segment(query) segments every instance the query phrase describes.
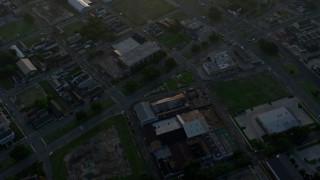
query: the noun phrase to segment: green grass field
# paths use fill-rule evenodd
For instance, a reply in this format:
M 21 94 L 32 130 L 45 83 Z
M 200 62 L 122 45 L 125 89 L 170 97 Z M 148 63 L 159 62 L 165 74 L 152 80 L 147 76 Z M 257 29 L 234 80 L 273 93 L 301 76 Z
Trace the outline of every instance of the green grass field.
M 41 39 L 48 37 L 48 35 L 46 34 L 42 34 L 37 36 L 31 37 L 23 41 L 24 44 L 28 47 L 30 47 L 34 44 L 38 42 L 40 42 Z
M 62 28 L 63 32 L 64 31 L 63 35 L 66 39 L 67 38 L 75 34 L 75 32 L 79 32 L 81 29 L 83 25 L 83 22 L 81 21 L 76 21 L 74 22 L 69 24 L 63 27 Z
M 67 179 L 67 173 L 65 165 L 63 161 L 64 156 L 73 149 L 78 146 L 84 143 L 94 136 L 98 133 L 107 129 L 113 126 L 117 129 L 119 135 L 121 140 L 121 143 L 127 158 L 133 174 L 123 179 L 140 179 L 140 174 L 145 171 L 145 165 L 143 161 L 138 154 L 139 153 L 135 146 L 132 137 L 131 139 L 130 131 L 127 125 L 126 120 L 122 115 L 117 115 L 109 118 L 100 124 L 96 126 L 80 136 L 56 151 L 53 154 L 50 158 L 51 162 L 52 169 L 53 179 L 57 179 L 62 180 Z
M 294 77 L 299 75 L 300 73 L 298 69 L 292 64 L 288 63 L 290 64 L 286 64 L 281 67 L 289 74 L 289 75 Z
M 39 84 L 43 90 L 44 90 L 46 94 L 52 96 L 52 98 L 57 98 L 59 97 L 56 91 L 55 90 L 48 81 L 49 80 L 44 80 L 40 82 L 39 83 Z
M 165 46 L 169 48 L 173 48 L 179 45 L 184 43 L 188 43 L 190 40 L 186 34 L 182 32 L 177 33 L 168 31 L 165 31 L 163 34 L 158 37 L 157 37 L 159 41 L 165 45 Z
M 320 90 L 316 85 L 309 81 L 302 81 L 298 83 L 301 88 L 319 105 L 320 105 Z
M 31 32 L 31 31 L 36 29 L 36 27 L 35 25 L 28 22 L 22 19 L 19 20 L 11 22 L 0 28 L 0 37 L 5 41 L 7 41 L 15 38 L 18 37 L 18 33 L 20 36 L 25 34 Z
M 49 133 L 44 137 L 44 141 L 48 144 L 49 144 L 60 138 L 67 133 L 78 126 L 82 124 L 82 122 L 81 122 L 76 119 L 73 119 L 68 121 L 63 124 L 58 128 Z M 107 109 L 111 107 L 111 106 L 115 104 L 114 100 L 110 98 L 107 99 L 101 102 L 101 104 L 103 109 Z M 98 113 L 94 112 L 90 109 L 88 110 L 86 110 L 88 117 L 87 119 L 89 119 L 95 116 L 96 115 L 98 115 Z
M 9 80 L 11 79 L 1 79 L 0 82 L 1 86 L 6 90 L 12 89 L 13 87 L 13 85 L 11 81 Z
M 183 12 L 182 11 L 178 11 L 174 13 L 169 17 L 171 18 L 178 21 L 181 21 L 185 19 L 189 18 L 189 16 Z
M 168 13 L 174 9 L 175 8 L 163 0 L 122 0 L 120 1 L 114 1 L 111 5 L 114 9 L 120 13 L 124 13 L 128 18 L 129 19 L 137 25 L 142 25 L 149 20 L 155 19 L 159 17 Z
M 230 113 L 234 114 L 239 111 L 243 110 L 265 103 L 279 99 L 283 97 L 289 96 L 290 94 L 287 89 L 274 79 L 271 75 L 267 74 L 258 74 L 258 75 L 247 77 L 229 81 L 222 82 L 214 85 L 212 89 L 222 101 L 228 109 Z

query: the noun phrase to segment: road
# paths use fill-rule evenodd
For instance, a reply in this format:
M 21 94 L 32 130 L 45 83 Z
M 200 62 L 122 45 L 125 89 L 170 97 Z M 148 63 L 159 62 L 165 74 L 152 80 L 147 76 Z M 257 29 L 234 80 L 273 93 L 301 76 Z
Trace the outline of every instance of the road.
M 2 175 L 6 176 L 14 174 L 38 159 L 43 161 L 45 171 L 49 180 L 52 175 L 49 157 L 49 153 L 53 152 L 80 135 L 105 120 L 108 116 L 124 110 L 129 116 L 133 116 L 130 110 L 132 104 L 145 99 L 144 94 L 160 85 L 164 81 L 171 77 L 178 71 L 188 69 L 192 71 L 196 78 L 196 82 L 192 86 L 203 89 L 213 98 L 215 107 L 224 107 L 218 97 L 207 89 L 207 85 L 224 79 L 203 80 L 198 74 L 196 66 L 193 63 L 196 59 L 190 61 L 185 59 L 179 52 L 164 48 L 165 51 L 179 63 L 178 67 L 169 73 L 158 78 L 131 95 L 126 97 L 121 92 L 121 87 L 112 85 L 105 80 L 85 59 L 68 49 L 58 36 L 55 38 L 57 42 L 72 55 L 77 62 L 95 79 L 107 89 L 105 98 L 112 97 L 117 103 L 117 104 L 87 121 L 79 127 L 72 130 L 49 145 L 45 144 L 41 138 L 64 123 L 61 121 L 54 122 L 47 127 L 39 131 L 34 131 L 29 124 L 24 121 L 24 118 L 9 98 L 26 87 L 18 87 L 9 91 L 0 90 L 0 95 L 3 100 L 8 103 L 8 107 L 13 113 L 17 122 L 26 136 L 26 141 L 36 150 L 35 154 L 27 158 L 27 159 L 4 172 Z M 320 115 L 320 108 L 298 85 L 281 67 L 281 63 L 265 55 L 252 44 L 248 43 L 246 39 L 240 35 L 242 32 L 238 30 L 226 34 L 224 38 L 236 41 L 239 44 L 243 44 L 261 58 L 267 64 L 258 70 L 247 72 L 249 74 L 253 74 L 265 70 L 265 67 L 271 67 L 273 72 L 282 83 L 311 110 L 313 114 Z M 305 79 L 320 85 L 319 78 L 303 66 L 301 66 L 301 62 L 285 49 L 281 47 L 280 50 L 282 55 L 289 58 L 291 62 L 295 64 L 303 75 Z M 216 108 L 218 115 L 229 128 L 240 143 L 242 149 L 248 149 L 240 133 L 235 128 L 225 108 Z M 259 37 L 265 37 L 268 33 L 302 19 L 315 16 L 317 14 L 312 14 L 298 16 L 279 25 L 273 26 L 268 29 L 251 28 L 250 33 L 255 34 Z M 191 15 L 195 17 L 201 18 L 203 14 L 186 4 L 178 4 L 174 1 L 166 0 L 170 3 Z M 44 23 L 35 16 L 40 25 L 39 31 L 31 33 L 31 37 L 41 33 L 52 34 L 52 28 Z M 258 19 L 253 22 L 242 21 L 239 17 L 228 17 L 235 23 L 246 29 L 252 23 L 256 23 Z M 145 156 L 149 156 L 148 149 L 143 140 L 143 134 L 134 136 L 141 147 Z M 29 84 L 34 84 L 42 80 L 47 78 L 50 71 L 31 80 Z M 154 163 L 147 161 L 151 172 L 155 172 L 155 177 L 159 176 Z M 62 24 L 81 18 L 86 15 L 85 14 L 71 18 Z M 140 133 L 139 125 L 132 123 L 132 128 Z M 140 33 L 145 34 L 140 27 L 133 28 Z M 9 47 L 14 42 L 12 42 L 0 48 L 5 49 Z M 72 119 L 74 117 L 68 117 L 65 121 Z M 151 157 L 145 157 L 151 161 Z M 153 38 L 148 36 L 149 40 Z

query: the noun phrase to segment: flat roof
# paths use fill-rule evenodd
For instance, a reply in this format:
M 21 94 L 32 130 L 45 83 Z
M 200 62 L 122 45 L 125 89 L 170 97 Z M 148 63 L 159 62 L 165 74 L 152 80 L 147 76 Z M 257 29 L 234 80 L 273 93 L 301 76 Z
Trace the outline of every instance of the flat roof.
M 131 37 L 117 44 L 115 44 L 112 46 L 115 50 L 116 53 L 120 56 L 121 56 L 127 53 L 140 46 L 140 44 L 132 38 Z
M 227 51 L 222 51 L 224 52 L 216 53 L 218 54 L 212 53 L 208 54 L 208 58 L 212 61 L 205 63 L 203 63 L 203 67 L 208 74 L 215 73 L 213 72 L 218 72 L 224 70 L 228 68 L 235 67 L 237 64 L 237 62 L 233 60 L 231 56 L 229 55 Z
M 148 41 L 141 45 L 130 51 L 125 54 L 121 54 L 123 55 L 119 57 L 120 60 L 129 67 L 136 64 L 137 63 L 155 53 L 161 50 L 157 43 Z
M 298 169 L 296 169 L 285 155 L 277 155 L 277 156 L 270 158 L 267 162 L 267 164 L 271 170 L 278 180 L 289 180 L 287 179 L 294 180 L 302 180 L 303 178 L 298 171 Z
M 151 107 L 149 102 L 140 102 L 134 106 L 134 110 L 135 110 L 138 117 L 140 121 L 141 125 L 144 125 L 150 122 L 155 121 L 157 120 L 157 116 L 156 118 L 155 114 L 151 108 Z
M 156 134 L 156 135 L 160 135 L 168 132 L 174 131 L 174 130 L 182 128 L 182 127 L 178 121 L 176 117 L 174 117 L 172 118 L 156 122 L 152 124 L 155 130 Z
M 282 132 L 287 130 L 295 126 L 299 126 L 300 125 L 300 121 L 296 119 L 286 107 L 279 107 L 281 108 L 277 108 L 258 115 L 257 118 L 260 123 L 265 129 L 268 133 L 273 133 Z

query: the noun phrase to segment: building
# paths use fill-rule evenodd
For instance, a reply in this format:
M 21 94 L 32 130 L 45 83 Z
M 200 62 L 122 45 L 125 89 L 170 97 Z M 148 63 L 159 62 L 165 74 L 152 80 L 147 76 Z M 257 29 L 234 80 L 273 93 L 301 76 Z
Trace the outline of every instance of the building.
M 114 50 L 114 53 L 119 61 L 119 62 L 126 70 L 130 71 L 134 68 L 145 63 L 147 61 L 153 60 L 155 56 L 161 52 L 161 48 L 159 47 L 157 43 L 149 41 L 142 43 L 144 44 L 139 44 L 138 42 L 131 38 L 128 39 L 112 46 Z
M 204 135 L 204 141 L 207 147 L 207 148 L 211 154 L 213 160 L 214 158 L 215 162 L 216 160 L 220 160 L 224 159 L 233 155 L 233 154 L 232 150 L 228 148 L 222 140 L 215 132 L 211 131 L 205 134 Z
M 191 138 L 196 136 L 201 135 L 209 131 L 209 126 L 208 126 L 204 117 L 200 111 L 198 110 L 194 110 L 183 114 L 177 115 L 177 118 L 182 126 L 187 136 L 187 138 Z
M 84 9 L 88 7 L 90 7 L 91 1 L 89 0 L 68 0 L 68 3 L 75 9 L 80 12 Z
M 168 97 L 155 101 L 151 102 L 151 106 L 154 112 L 160 120 L 161 119 L 165 119 L 176 116 L 178 114 L 184 113 L 190 110 L 191 109 L 191 105 L 187 100 L 185 94 L 181 93 L 174 96 Z
M 150 123 L 157 121 L 158 119 L 154 112 L 153 111 L 149 102 L 141 102 L 137 104 L 134 107 L 135 113 L 136 111 L 137 116 L 140 121 L 140 125 L 143 126 Z
M 258 122 L 264 130 L 269 134 L 278 133 L 283 132 L 290 129 L 290 128 L 298 126 L 301 124 L 300 120 L 296 119 L 286 107 L 282 107 L 275 109 L 258 115 L 257 118 L 257 120 Z
M 52 120 L 51 115 L 50 117 L 48 110 L 44 108 L 40 109 L 33 110 L 32 112 L 31 112 L 27 114 L 27 118 L 29 122 L 35 129 L 39 129 L 44 126 L 51 122 Z
M 16 56 L 19 58 L 24 58 L 25 56 L 22 52 L 17 46 L 18 45 L 13 45 L 9 48 L 15 51 L 16 52 Z
M 229 55 L 227 51 L 222 51 L 224 52 L 216 53 L 218 54 L 210 53 L 207 58 L 208 61 L 210 61 L 203 64 L 203 68 L 209 76 L 210 75 L 215 74 L 229 70 L 237 68 L 238 63 Z
M 51 100 L 49 103 L 49 106 L 56 118 L 62 118 L 64 115 L 64 113 L 61 107 L 55 100 Z
M 24 75 L 29 76 L 30 76 L 34 75 L 37 71 L 37 69 L 28 58 L 24 58 L 20 60 L 16 63 L 16 64 L 21 71 L 22 71 Z
M 140 44 L 132 38 L 129 38 L 119 43 L 112 46 L 113 50 L 114 48 L 114 53 L 115 53 L 120 57 L 125 54 L 126 54 L 131 51 L 140 46 L 142 44 Z
M 301 180 L 305 179 L 298 173 L 298 171 L 289 160 L 285 155 L 277 155 L 277 156 L 270 158 L 266 163 L 268 167 L 271 171 L 275 178 L 275 179 L 280 180 Z
M 6 146 L 10 143 L 15 139 L 15 134 L 11 128 L 10 127 L 10 123 L 6 118 L 4 114 L 0 113 L 0 145 L 5 146 Z

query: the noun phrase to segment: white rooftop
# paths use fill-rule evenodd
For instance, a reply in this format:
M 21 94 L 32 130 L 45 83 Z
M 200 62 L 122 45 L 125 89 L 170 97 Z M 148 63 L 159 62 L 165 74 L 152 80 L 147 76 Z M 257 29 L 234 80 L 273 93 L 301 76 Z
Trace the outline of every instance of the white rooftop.
M 26 75 L 27 75 L 31 72 L 33 71 L 37 71 L 37 69 L 31 62 L 28 58 L 24 58 L 20 60 L 16 63 L 16 64 L 21 71 Z
M 112 46 L 114 48 L 116 53 L 120 56 L 121 56 L 140 46 L 140 44 L 133 39 L 131 38 L 129 38 L 119 43 Z
M 174 130 L 182 128 L 182 127 L 179 122 L 178 122 L 176 117 L 174 117 L 172 118 L 156 122 L 152 124 L 155 130 L 156 134 L 156 135 L 160 135 L 168 132 L 174 131 Z
M 260 124 L 269 134 L 282 132 L 287 130 L 293 127 L 298 126 L 300 125 L 300 121 L 293 116 L 289 110 L 285 107 L 282 107 L 275 109 L 261 114 L 257 116 L 257 119 Z

